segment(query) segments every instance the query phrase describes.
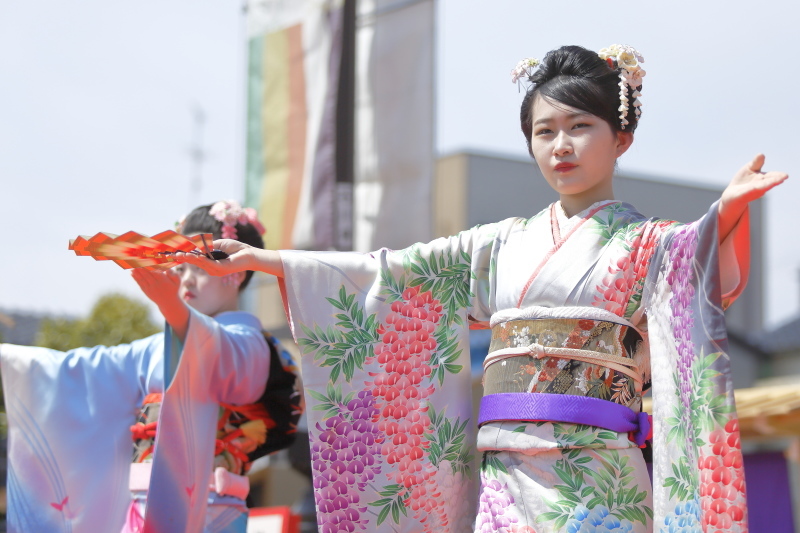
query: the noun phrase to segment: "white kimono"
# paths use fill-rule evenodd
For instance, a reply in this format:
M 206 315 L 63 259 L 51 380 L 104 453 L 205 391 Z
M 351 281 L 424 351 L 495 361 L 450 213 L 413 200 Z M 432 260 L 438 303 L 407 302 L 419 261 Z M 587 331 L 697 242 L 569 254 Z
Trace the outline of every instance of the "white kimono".
M 399 251 L 381 250 L 372 254 L 282 252 L 287 310 L 302 357 L 304 384 L 307 395 L 313 471 L 320 531 L 419 532 L 553 533 L 595 531 L 747 531 L 743 472 L 722 309 L 741 292 L 746 276 L 746 251 L 730 263 L 732 284 L 723 290 L 719 280 L 716 203 L 700 221 L 686 225 L 644 217 L 628 204 L 605 200 L 568 219 L 556 204 L 529 219 L 509 219 Z M 652 380 L 654 411 L 654 481 L 652 489 L 640 451 L 625 430 L 609 431 L 588 421 L 567 423 L 572 413 L 554 412 L 555 418 L 513 414 L 484 423 L 477 436 L 471 408 L 471 377 L 467 328 L 492 326 L 492 345 L 485 364 L 486 394 L 506 393 L 523 403 L 525 396 L 564 404 L 586 400 L 639 415 L 642 392 Z M 747 243 L 746 220 L 728 240 Z M 480 473 L 472 469 L 477 453 L 483 453 Z

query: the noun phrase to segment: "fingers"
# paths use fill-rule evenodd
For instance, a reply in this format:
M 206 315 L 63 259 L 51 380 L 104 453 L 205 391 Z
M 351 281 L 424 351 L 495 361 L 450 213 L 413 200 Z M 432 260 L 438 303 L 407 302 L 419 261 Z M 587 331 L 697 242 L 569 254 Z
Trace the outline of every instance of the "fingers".
M 137 283 L 142 284 L 142 283 L 149 284 L 153 281 L 152 273 L 147 270 L 143 268 L 135 268 L 131 270 L 131 275 Z
M 788 174 L 783 172 L 775 171 L 764 172 L 762 169 L 765 162 L 765 154 L 758 154 L 753 159 L 746 167 L 750 172 L 757 174 L 756 179 L 754 184 L 755 188 L 766 191 L 780 184 L 788 178 Z
M 748 167 L 752 172 L 760 173 L 765 161 L 765 154 L 757 154 L 749 164 Z
M 180 284 L 180 279 L 181 281 L 180 275 L 171 268 L 170 269 L 164 270 L 163 273 L 168 280 L 174 284 Z
M 176 263 L 180 264 L 187 263 L 200 266 L 203 261 L 208 261 L 205 257 L 197 254 L 184 252 L 176 252 L 173 256 Z
M 180 278 L 176 273 L 171 270 L 157 271 L 149 270 L 145 268 L 136 268 L 131 271 L 132 277 L 143 290 L 173 288 L 180 286 Z
M 228 255 L 232 255 L 237 252 L 245 249 L 250 247 L 250 246 L 239 241 L 228 239 L 222 239 L 218 240 L 215 240 L 213 244 L 215 248 L 219 249 L 228 254 Z
M 240 266 L 247 255 L 248 249 L 252 247 L 238 241 L 229 239 L 220 239 L 213 241 L 213 247 L 226 253 L 229 257 L 225 259 L 213 260 L 199 254 L 180 252 L 175 253 L 173 257 L 177 263 L 188 263 L 196 266 L 215 276 L 221 276 L 245 269 Z
M 133 280 L 141 287 L 142 287 L 142 281 L 143 279 L 139 272 L 137 272 L 141 269 L 133 269 L 129 272 Z
M 136 268 L 131 271 L 131 276 L 138 285 L 143 292 L 148 293 L 151 289 L 153 285 L 153 279 L 144 268 Z
M 765 173 L 763 176 L 763 178 L 759 184 L 759 186 L 762 190 L 767 191 L 777 186 L 784 182 L 788 178 L 788 174 L 781 172 L 774 171 Z
M 174 256 L 175 260 L 178 264 L 187 263 L 194 265 L 213 275 L 218 276 L 226 274 L 226 272 L 220 268 L 220 263 L 229 261 L 228 259 L 216 261 L 217 260 L 211 260 L 202 255 L 191 253 L 178 252 Z M 214 246 L 216 247 L 218 241 L 215 241 Z

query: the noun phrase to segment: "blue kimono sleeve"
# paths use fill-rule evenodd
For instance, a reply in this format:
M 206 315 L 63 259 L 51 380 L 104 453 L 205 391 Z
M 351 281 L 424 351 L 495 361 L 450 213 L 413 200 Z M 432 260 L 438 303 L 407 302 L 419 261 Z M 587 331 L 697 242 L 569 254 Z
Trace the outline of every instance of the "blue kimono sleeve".
M 137 409 L 148 392 L 163 390 L 163 333 L 127 344 L 107 347 L 80 348 L 64 352 L 43 348 L 0 344 L 0 363 L 9 426 L 8 445 L 8 531 L 120 531 L 129 502 L 128 479 L 132 450 L 130 428 Z
M 170 350 L 177 358 L 166 366 L 174 371 L 162 401 L 145 518 L 145 531 L 153 533 L 169 533 L 174 532 L 199 533 L 204 527 L 220 403 L 245 404 L 254 402 L 263 394 L 269 373 L 269 351 L 257 317 L 243 312 L 226 312 L 211 318 L 191 309 L 191 316 L 185 342 L 180 350 Z

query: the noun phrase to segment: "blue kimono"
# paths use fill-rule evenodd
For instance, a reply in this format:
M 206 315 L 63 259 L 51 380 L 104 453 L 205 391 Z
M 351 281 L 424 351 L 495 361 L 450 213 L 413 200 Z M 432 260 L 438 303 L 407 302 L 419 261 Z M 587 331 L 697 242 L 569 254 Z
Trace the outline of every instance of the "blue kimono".
M 182 346 L 168 331 L 126 344 L 110 347 L 79 348 L 65 352 L 28 346 L 0 345 L 0 359 L 9 426 L 8 509 L 8 531 L 67 532 L 110 532 L 122 530 L 132 501 L 129 489 L 132 451 L 131 426 L 147 394 L 164 392 L 158 424 L 158 440 L 152 463 L 145 529 L 156 532 L 228 531 L 246 522 L 246 512 L 242 500 L 222 497 L 209 491 L 220 403 L 249 404 L 261 397 L 269 374 L 270 353 L 257 317 L 243 312 L 227 312 L 211 318 L 192 310 L 186 341 Z

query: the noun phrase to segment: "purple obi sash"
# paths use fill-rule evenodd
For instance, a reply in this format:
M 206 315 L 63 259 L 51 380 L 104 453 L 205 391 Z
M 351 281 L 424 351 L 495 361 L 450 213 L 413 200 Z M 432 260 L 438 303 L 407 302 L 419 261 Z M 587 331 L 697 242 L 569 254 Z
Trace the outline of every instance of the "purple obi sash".
M 549 421 L 589 425 L 606 429 L 620 433 L 632 433 L 631 438 L 639 447 L 643 447 L 646 441 L 652 438 L 652 417 L 644 412 L 637 413 L 625 406 L 601 399 L 582 396 L 541 393 L 497 393 L 484 396 L 481 401 L 478 422 L 479 426 L 488 422 L 501 421 Z

